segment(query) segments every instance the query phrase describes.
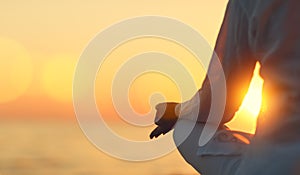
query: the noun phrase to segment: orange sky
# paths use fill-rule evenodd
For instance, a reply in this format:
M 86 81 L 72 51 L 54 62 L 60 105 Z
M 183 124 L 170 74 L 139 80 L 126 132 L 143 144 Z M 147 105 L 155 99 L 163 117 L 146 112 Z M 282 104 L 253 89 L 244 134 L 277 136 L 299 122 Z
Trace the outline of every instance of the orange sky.
M 69 0 L 59 1 L 42 1 L 34 0 L 29 2 L 23 1 L 8 1 L 0 2 L 0 62 L 0 115 L 1 119 L 12 118 L 19 119 L 38 118 L 42 119 L 57 118 L 74 118 L 72 103 L 72 79 L 76 63 L 81 53 L 90 40 L 100 31 L 121 20 L 133 17 L 148 15 L 166 16 L 177 19 L 191 26 L 204 36 L 213 48 L 226 6 L 227 0 L 210 1 L 204 0 L 178 1 L 174 0 L 156 1 L 137 0 L 125 1 L 116 0 L 104 1 L 91 0 L 86 2 Z M 100 71 L 98 76 L 104 76 L 106 80 L 111 80 L 115 69 L 122 63 L 122 59 L 146 51 L 163 51 L 177 58 L 193 58 L 184 49 L 173 43 L 156 39 L 135 40 L 119 47 L 109 55 L 112 62 L 104 66 L 104 74 Z M 130 90 L 130 100 L 137 111 L 142 113 L 149 111 L 149 96 L 153 91 L 158 89 L 166 93 L 167 100 L 179 100 L 178 92 L 172 83 L 166 84 L 167 80 L 162 77 L 149 74 L 136 80 Z M 114 115 L 111 99 L 104 89 L 110 88 L 110 83 L 100 85 L 96 81 L 96 93 L 99 107 L 110 115 Z M 239 126 L 243 123 L 244 130 L 253 131 L 253 124 L 255 120 L 255 115 L 245 111 L 256 111 L 244 105 L 240 113 L 245 118 L 238 118 L 233 122 L 233 126 Z M 185 63 L 200 88 L 204 74 L 203 68 L 191 61 L 186 61 Z M 257 77 L 253 84 L 251 97 L 258 98 L 262 82 Z M 145 85 L 146 81 L 159 82 L 165 82 L 163 87 L 160 83 L 155 83 L 150 87 Z M 186 98 L 195 92 L 189 92 Z M 251 98 L 247 103 L 251 105 Z

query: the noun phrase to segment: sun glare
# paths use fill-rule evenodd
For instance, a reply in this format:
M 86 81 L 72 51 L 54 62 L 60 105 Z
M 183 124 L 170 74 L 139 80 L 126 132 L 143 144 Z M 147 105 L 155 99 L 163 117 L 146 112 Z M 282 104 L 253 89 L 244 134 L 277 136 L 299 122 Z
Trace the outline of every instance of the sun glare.
M 42 83 L 42 86 L 46 94 L 48 94 L 50 97 L 63 102 L 70 102 L 72 99 L 72 87 L 73 75 L 75 67 L 75 62 L 71 55 L 57 55 L 47 61 L 44 66 L 41 79 Z
M 262 92 L 263 80 L 260 76 L 259 74 L 260 66 L 261 65 L 257 64 L 255 69 L 254 73 L 248 92 L 245 97 L 243 102 L 241 106 L 241 109 L 244 109 L 252 114 L 253 117 L 257 117 L 259 113 L 261 108 L 262 98 Z
M 262 102 L 262 95 L 263 79 L 260 77 L 259 72 L 260 68 L 260 64 L 257 64 L 254 73 L 252 80 L 250 84 L 249 89 L 239 110 L 231 121 L 229 123 L 225 124 L 231 128 L 231 129 L 236 130 L 247 132 L 254 134 L 256 130 L 256 120 L 260 111 L 261 106 Z
M 33 68 L 32 61 L 26 49 L 19 43 L 17 41 L 5 38 L 0 38 L 0 50 L 1 48 L 0 57 L 0 63 L 1 61 L 0 68 L 0 103 L 6 103 L 14 100 L 22 95 L 26 92 L 32 81 L 33 73 Z

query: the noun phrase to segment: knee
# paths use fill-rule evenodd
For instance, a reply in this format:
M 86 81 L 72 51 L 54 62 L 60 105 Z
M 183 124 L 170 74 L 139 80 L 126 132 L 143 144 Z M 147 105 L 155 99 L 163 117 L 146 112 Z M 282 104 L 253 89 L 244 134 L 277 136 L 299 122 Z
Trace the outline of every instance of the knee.
M 192 121 L 182 120 L 177 123 L 173 133 L 173 138 L 179 152 L 185 160 L 186 161 L 193 166 L 199 163 L 198 157 L 197 155 L 198 145 L 198 141 L 201 133 L 202 127 L 197 124 L 196 124 Z
M 199 139 L 204 125 L 200 124 L 196 124 L 196 125 L 191 122 L 185 121 L 180 121 L 176 127 L 173 134 L 174 140 L 179 152 L 186 161 L 199 172 L 201 172 L 204 174 L 215 174 L 213 175 L 222 174 L 233 174 L 241 159 L 240 154 L 242 154 L 241 149 L 235 149 L 237 145 L 241 145 L 242 144 L 231 143 L 227 143 L 219 142 L 218 140 L 212 139 L 206 146 L 202 147 L 198 146 Z M 182 134 L 182 132 L 186 132 L 187 128 L 191 127 L 191 125 L 195 125 L 193 129 L 189 134 Z M 236 155 L 236 151 L 240 153 Z M 227 149 L 225 148 L 227 144 Z M 201 152 L 201 154 L 198 153 Z

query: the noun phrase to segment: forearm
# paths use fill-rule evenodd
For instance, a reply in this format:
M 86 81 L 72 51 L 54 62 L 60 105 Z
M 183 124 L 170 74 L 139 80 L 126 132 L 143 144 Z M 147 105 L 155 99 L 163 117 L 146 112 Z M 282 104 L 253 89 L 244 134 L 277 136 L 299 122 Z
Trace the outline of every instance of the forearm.
M 181 117 L 197 121 L 198 122 L 206 122 L 211 112 L 216 113 L 210 110 L 220 110 L 213 108 L 213 102 L 222 103 L 223 99 L 222 93 L 217 92 L 223 90 L 224 90 L 226 94 L 224 104 L 225 110 L 223 115 L 217 117 L 221 117 L 221 123 L 225 123 L 231 120 L 235 113 L 239 108 L 248 89 L 256 62 L 249 47 L 248 36 L 248 19 L 246 15 L 240 7 L 235 1 L 229 1 L 229 2 L 216 44 L 208 70 L 206 77 L 201 88 L 192 99 L 181 104 Z M 225 77 L 225 85 L 219 82 L 223 81 L 222 77 Z M 217 87 L 221 84 L 221 87 Z M 221 94 L 219 96 L 215 94 Z
M 175 110 L 176 115 L 179 116 L 180 119 L 190 120 L 193 121 L 197 121 L 200 107 L 200 97 L 199 90 L 191 99 L 182 103 L 177 104 Z

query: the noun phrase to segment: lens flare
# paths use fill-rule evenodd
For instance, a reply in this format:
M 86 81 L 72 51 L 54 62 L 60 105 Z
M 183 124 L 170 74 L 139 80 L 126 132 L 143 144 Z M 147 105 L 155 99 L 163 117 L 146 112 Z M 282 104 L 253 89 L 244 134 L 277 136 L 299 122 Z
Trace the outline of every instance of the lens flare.
M 42 86 L 46 94 L 50 97 L 56 100 L 63 102 L 71 102 L 72 98 L 72 88 L 73 74 L 75 67 L 76 60 L 71 56 L 69 55 L 65 55 L 61 54 L 63 55 L 57 55 L 50 59 L 46 62 L 44 67 L 43 67 L 41 80 Z
M 28 52 L 21 44 L 14 40 L 6 38 L 0 38 L 0 50 L 1 48 L 0 57 L 0 97 L 0 104 L 10 102 L 16 99 L 25 93 L 29 87 L 32 81 L 33 73 L 33 66 L 32 61 Z

